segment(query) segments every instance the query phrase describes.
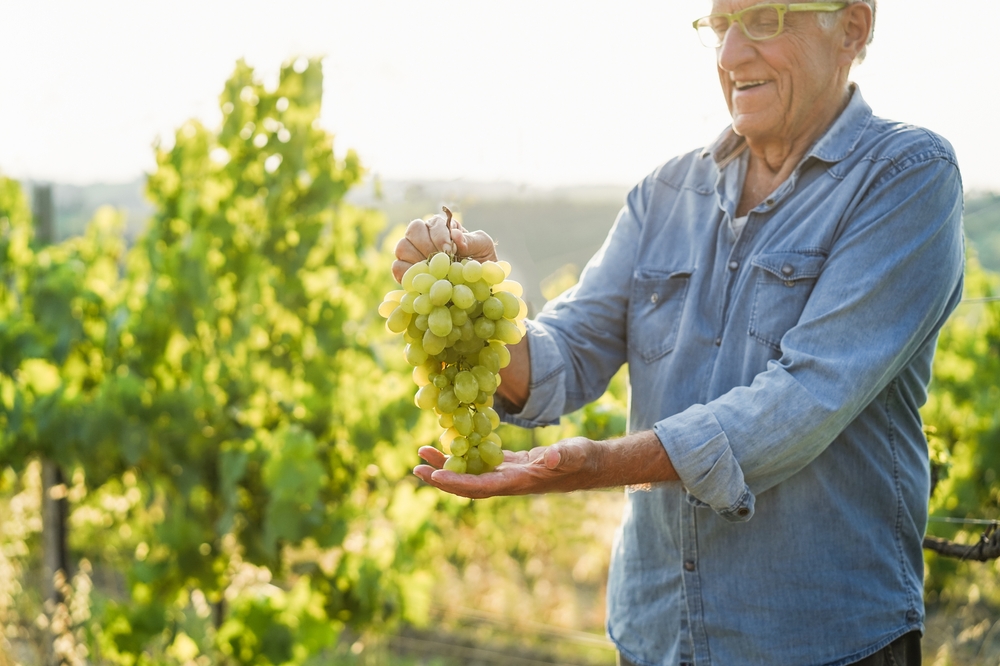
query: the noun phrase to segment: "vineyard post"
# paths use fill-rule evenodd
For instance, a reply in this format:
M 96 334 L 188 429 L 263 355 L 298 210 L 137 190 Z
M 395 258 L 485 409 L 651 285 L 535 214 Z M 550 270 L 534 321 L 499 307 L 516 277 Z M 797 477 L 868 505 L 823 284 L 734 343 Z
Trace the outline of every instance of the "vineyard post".
M 68 510 L 67 490 L 61 467 L 48 457 L 42 457 L 43 575 L 45 600 L 58 604 L 63 601 L 61 593 L 55 582 L 59 571 L 67 582 L 70 575 L 66 543 L 66 522 Z M 55 239 L 55 220 L 52 185 L 48 184 L 34 184 L 33 189 L 33 212 L 36 240 L 41 245 L 51 244 Z

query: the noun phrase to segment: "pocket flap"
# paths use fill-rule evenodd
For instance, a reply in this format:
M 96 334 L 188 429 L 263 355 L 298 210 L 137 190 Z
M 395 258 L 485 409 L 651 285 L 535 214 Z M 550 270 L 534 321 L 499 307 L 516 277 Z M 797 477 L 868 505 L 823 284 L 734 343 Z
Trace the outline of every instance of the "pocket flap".
M 824 255 L 815 253 L 789 252 L 760 253 L 752 259 L 752 264 L 770 273 L 780 280 L 787 281 L 793 281 L 805 278 L 814 278 L 818 277 L 826 260 Z

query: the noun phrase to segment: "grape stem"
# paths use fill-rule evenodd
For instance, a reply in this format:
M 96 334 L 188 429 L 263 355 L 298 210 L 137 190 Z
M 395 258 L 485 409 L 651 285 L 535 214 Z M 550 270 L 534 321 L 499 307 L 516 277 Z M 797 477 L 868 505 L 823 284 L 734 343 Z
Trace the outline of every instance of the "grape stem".
M 447 206 L 442 205 L 442 210 L 446 215 L 446 228 L 449 232 L 449 236 L 452 229 L 452 222 L 453 214 Z M 457 248 L 454 243 L 452 240 L 452 245 L 456 251 L 449 254 L 450 258 L 454 261 L 457 253 Z

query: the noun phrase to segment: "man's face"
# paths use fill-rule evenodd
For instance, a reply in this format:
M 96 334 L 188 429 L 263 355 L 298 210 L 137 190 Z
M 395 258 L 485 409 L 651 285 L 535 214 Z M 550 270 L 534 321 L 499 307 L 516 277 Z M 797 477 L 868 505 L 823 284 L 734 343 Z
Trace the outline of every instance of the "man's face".
M 832 105 L 839 104 L 843 90 L 837 87 L 837 68 L 836 30 L 827 32 L 821 28 L 814 12 L 787 12 L 784 17 L 784 29 L 777 37 L 763 41 L 750 41 L 735 22 L 730 28 L 717 52 L 717 63 L 721 86 L 732 116 L 734 130 L 752 141 L 792 140 L 811 131 Z M 712 13 L 732 13 L 753 5 L 760 4 L 759 0 L 714 0 Z

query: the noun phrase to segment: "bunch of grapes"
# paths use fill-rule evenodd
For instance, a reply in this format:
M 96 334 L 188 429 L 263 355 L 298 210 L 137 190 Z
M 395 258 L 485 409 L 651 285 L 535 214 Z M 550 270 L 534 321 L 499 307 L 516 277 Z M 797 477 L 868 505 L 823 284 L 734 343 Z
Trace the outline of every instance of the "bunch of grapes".
M 507 279 L 511 265 L 503 261 L 455 260 L 443 251 L 409 267 L 401 279 L 402 289 L 389 292 L 379 308 L 379 314 L 387 318 L 386 327 L 391 333 L 402 333 L 406 342 L 404 357 L 413 368 L 413 378 L 418 387 L 414 401 L 419 408 L 435 410 L 440 426 L 445 429 L 439 440 L 450 454 L 443 468 L 460 473 L 480 474 L 492 470 L 503 461 L 502 442 L 495 431 L 501 421 L 493 406 L 495 393 L 500 383 L 499 371 L 510 363 L 510 354 L 505 345 L 518 343 L 525 333 L 523 319 L 528 309 L 521 299 L 521 284 Z

